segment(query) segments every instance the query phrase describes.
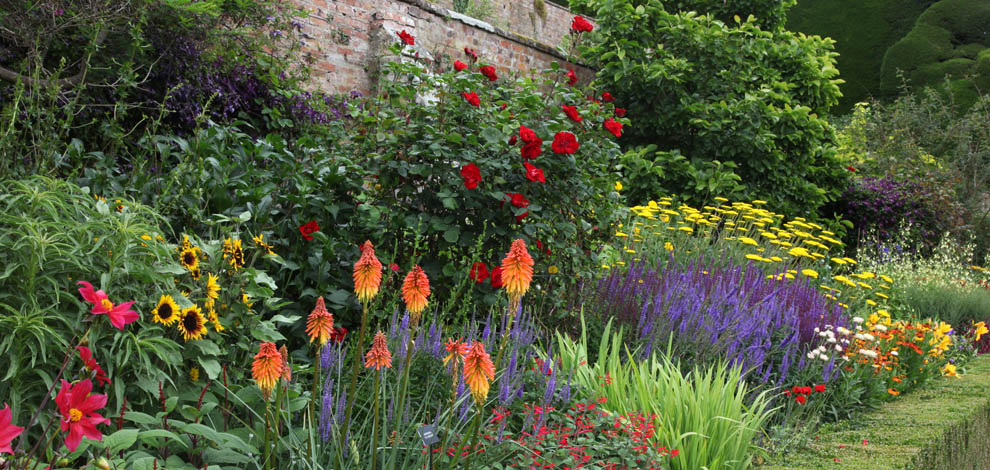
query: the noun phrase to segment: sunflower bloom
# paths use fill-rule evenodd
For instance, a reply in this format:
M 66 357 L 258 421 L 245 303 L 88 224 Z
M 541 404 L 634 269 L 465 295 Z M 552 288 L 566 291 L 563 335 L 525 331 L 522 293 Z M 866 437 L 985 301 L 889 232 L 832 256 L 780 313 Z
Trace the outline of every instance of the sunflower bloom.
M 382 265 L 375 255 L 374 248 L 370 241 L 366 241 L 361 247 L 362 255 L 354 266 L 353 278 L 355 286 L 355 292 L 359 300 L 362 304 L 366 304 L 371 301 L 378 292 L 382 277 L 381 273 L 382 269 Z
M 502 262 L 502 278 L 503 284 L 509 296 L 510 304 L 516 306 L 522 297 L 529 288 L 532 280 L 534 262 L 531 256 L 529 255 L 524 241 L 519 238 L 512 243 L 510 250 Z
M 185 249 L 181 251 L 179 256 L 180 262 L 187 270 L 191 271 L 195 271 L 199 265 L 198 248 L 192 248 Z
M 179 319 L 180 310 L 178 305 L 170 295 L 162 295 L 157 305 L 152 311 L 152 315 L 153 321 L 161 324 L 167 327 L 170 326 Z
M 485 352 L 483 343 L 479 341 L 475 341 L 468 352 L 464 359 L 463 376 L 466 384 L 469 388 L 478 406 L 481 406 L 488 394 L 490 386 L 490 381 L 494 379 L 494 367 L 489 354 Z
M 207 273 L 207 283 L 206 292 L 207 300 L 205 303 L 207 309 L 211 309 L 219 297 L 220 287 L 218 283 L 219 277 L 211 273 Z
M 403 299 L 407 309 L 410 313 L 413 324 L 417 323 L 428 302 L 427 298 L 430 294 L 430 290 L 428 278 L 422 268 L 417 265 L 413 267 L 404 280 L 402 290 Z
M 245 258 L 241 239 L 235 239 L 227 238 L 223 244 L 223 257 L 230 265 L 232 269 L 236 272 L 245 265 Z
M 217 311 L 211 307 L 208 311 L 208 318 L 209 322 L 213 324 L 215 331 L 219 333 L 224 331 L 225 329 L 221 323 L 219 319 Z
M 365 367 L 369 368 L 373 367 L 379 371 L 381 367 L 390 368 L 392 356 L 387 347 L 386 338 L 382 331 L 379 330 L 374 337 L 372 347 L 366 355 L 366 360 Z
M 260 345 L 259 351 L 254 357 L 254 361 L 252 365 L 252 376 L 261 390 L 266 400 L 270 397 L 271 393 L 280 377 L 283 375 L 283 370 L 284 366 L 282 356 L 273 342 L 265 342 Z
M 194 305 L 182 310 L 179 316 L 178 327 L 185 341 L 202 339 L 207 330 L 200 306 Z
M 334 322 L 333 315 L 326 310 L 323 297 L 322 296 L 317 299 L 316 305 L 307 320 L 306 332 L 310 337 L 311 343 L 318 338 L 321 348 L 326 345 L 334 330 Z

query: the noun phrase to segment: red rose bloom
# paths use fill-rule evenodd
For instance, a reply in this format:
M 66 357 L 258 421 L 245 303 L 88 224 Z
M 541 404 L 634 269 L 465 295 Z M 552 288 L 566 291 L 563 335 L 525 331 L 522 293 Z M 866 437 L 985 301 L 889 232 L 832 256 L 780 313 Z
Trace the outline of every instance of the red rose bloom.
M 545 178 L 543 170 L 536 167 L 527 162 L 524 162 L 524 166 L 526 169 L 526 176 L 529 181 L 535 182 L 546 183 Z
M 523 208 L 528 207 L 529 201 L 520 193 L 506 193 L 506 197 L 507 196 L 511 198 L 511 203 L 514 207 L 519 208 Z
M 492 287 L 497 289 L 502 287 L 503 283 L 502 278 L 502 270 L 501 266 L 497 266 L 491 270 L 490 276 Z
M 616 137 L 621 137 L 622 129 L 622 124 L 618 122 L 611 118 L 608 118 L 604 123 L 604 127 Z
M 481 283 L 486 280 L 489 276 L 489 272 L 487 266 L 482 262 L 475 262 L 472 266 L 469 274 L 469 278 L 473 280 L 477 283 Z
M 517 138 L 514 134 L 513 136 L 511 136 L 508 142 L 509 145 L 515 145 L 517 142 Z
M 462 92 L 463 98 L 471 105 L 476 107 L 480 107 L 480 99 L 476 92 L 466 93 L 468 92 Z
M 566 131 L 561 131 L 555 135 L 552 147 L 553 152 L 559 154 L 574 154 L 579 148 L 579 144 L 574 134 Z
M 478 184 L 481 180 L 481 174 L 480 169 L 475 163 L 469 163 L 460 170 L 460 173 L 464 180 L 464 185 L 466 189 L 473 189 L 477 188 Z
M 578 82 L 578 78 L 576 74 L 573 69 L 569 69 L 566 75 L 568 79 L 568 84 L 572 86 L 576 84 Z
M 805 404 L 807 402 L 807 398 L 803 395 L 797 395 L 795 398 L 796 402 L 801 405 Z
M 521 125 L 520 127 L 519 134 L 520 137 L 523 142 L 528 143 L 536 141 L 542 141 L 537 136 L 534 131 Z
M 491 81 L 494 81 L 498 79 L 496 72 L 495 67 L 490 65 L 480 67 L 480 72 Z
M 615 108 L 615 115 L 618 117 L 624 117 L 626 114 L 627 110 L 624 108 Z
M 820 393 L 824 393 L 826 390 L 826 388 L 824 384 L 818 384 L 820 385 L 815 385 L 814 388 L 815 392 Z
M 521 156 L 525 159 L 530 160 L 534 159 L 540 155 L 542 151 L 541 141 L 535 141 L 525 144 L 521 150 Z
M 854 167 L 850 166 L 847 166 L 847 170 L 855 173 L 857 171 Z
M 336 343 L 341 343 L 344 339 L 348 331 L 345 327 L 334 327 L 332 332 L 330 336 L 330 340 Z
M 575 16 L 573 19 L 572 25 L 571 27 L 573 31 L 578 32 L 589 32 L 593 31 L 594 27 L 593 25 L 581 16 Z
M 562 105 L 562 109 L 566 116 L 570 119 L 575 122 L 582 122 L 583 118 L 579 114 L 576 106 L 572 106 Z
M 465 54 L 471 57 L 473 61 L 477 61 L 478 56 L 476 51 L 470 48 L 466 47 L 464 49 Z
M 602 101 L 605 102 L 612 102 L 614 101 L 614 97 L 608 92 L 603 92 L 602 97 Z
M 314 239 L 311 234 L 320 230 L 318 223 L 314 220 L 299 227 L 299 230 L 305 240 L 310 241 Z
M 405 30 L 400 31 L 402 32 L 397 33 L 399 37 L 402 41 L 404 43 L 407 45 L 413 45 L 415 44 L 415 40 L 413 36 L 405 31 Z
M 458 60 L 456 60 L 453 65 L 455 70 L 459 72 L 464 70 L 468 68 L 468 65 Z

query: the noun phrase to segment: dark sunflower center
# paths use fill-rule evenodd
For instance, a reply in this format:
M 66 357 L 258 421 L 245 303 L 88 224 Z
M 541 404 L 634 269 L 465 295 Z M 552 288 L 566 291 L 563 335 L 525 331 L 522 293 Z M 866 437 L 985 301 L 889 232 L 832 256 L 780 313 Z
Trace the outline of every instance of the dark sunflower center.
M 170 304 L 167 303 L 160 306 L 158 312 L 160 319 L 167 320 L 173 316 L 174 312 Z
M 198 331 L 199 324 L 198 319 L 196 314 L 191 312 L 186 315 L 183 320 L 183 325 L 185 330 L 191 332 Z
M 183 255 L 183 260 L 185 264 L 189 265 L 193 264 L 196 260 L 195 255 L 192 253 L 187 253 Z

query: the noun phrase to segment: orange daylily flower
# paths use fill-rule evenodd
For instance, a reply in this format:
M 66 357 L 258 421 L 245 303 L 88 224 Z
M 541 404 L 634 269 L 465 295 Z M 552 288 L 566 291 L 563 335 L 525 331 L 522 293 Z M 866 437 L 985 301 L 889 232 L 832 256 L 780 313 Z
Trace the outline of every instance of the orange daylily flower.
M 417 265 L 412 268 L 405 278 L 403 283 L 402 292 L 403 298 L 407 309 L 410 313 L 414 324 L 418 323 L 420 317 L 428 302 L 427 298 L 430 294 L 430 290 L 428 278 L 422 268 Z
M 355 292 L 360 302 L 366 304 L 377 294 L 381 283 L 382 273 L 382 265 L 375 255 L 374 248 L 370 241 L 366 241 L 361 247 L 362 254 L 360 258 L 354 266 L 353 278 L 355 286 Z
M 317 299 L 316 305 L 307 320 L 306 332 L 310 337 L 311 343 L 318 338 L 321 347 L 325 346 L 332 335 L 334 331 L 334 322 L 333 315 L 326 310 L 324 299 L 322 296 Z
M 271 393 L 280 377 L 284 374 L 283 369 L 284 368 L 283 359 L 275 344 L 270 342 L 265 342 L 260 345 L 258 354 L 254 356 L 254 361 L 252 365 L 252 375 L 261 390 L 266 400 L 270 397 Z
M 468 352 L 464 359 L 464 363 L 463 376 L 466 384 L 469 388 L 479 407 L 488 395 L 490 385 L 490 381 L 494 379 L 494 367 L 489 354 L 485 351 L 483 343 L 479 341 L 475 341 Z
M 382 367 L 389 368 L 392 366 L 391 361 L 392 357 L 390 351 L 388 350 L 386 338 L 383 332 L 379 330 L 374 337 L 372 347 L 366 355 L 366 362 L 365 367 L 368 368 L 374 367 L 377 371 Z

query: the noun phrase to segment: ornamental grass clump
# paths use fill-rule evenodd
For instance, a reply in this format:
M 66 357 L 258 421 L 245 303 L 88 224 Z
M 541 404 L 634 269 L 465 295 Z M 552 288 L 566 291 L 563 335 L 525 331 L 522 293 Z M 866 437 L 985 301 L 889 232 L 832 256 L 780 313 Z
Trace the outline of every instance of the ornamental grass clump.
M 731 365 L 741 367 L 743 376 L 759 382 L 785 383 L 790 372 L 806 368 L 806 350 L 819 346 L 816 328 L 824 329 L 826 325 L 849 326 L 841 307 L 830 301 L 808 283 L 767 278 L 761 271 L 751 266 L 718 266 L 712 261 L 700 259 L 682 267 L 670 262 L 665 270 L 650 267 L 645 263 L 634 264 L 625 272 L 616 271 L 601 280 L 591 305 L 602 315 L 615 318 L 622 324 L 635 327 L 637 339 L 642 345 L 641 356 L 648 357 L 659 347 L 670 345 L 670 352 L 690 365 L 701 365 L 724 360 Z M 832 360 L 825 368 L 823 380 L 827 381 L 835 372 Z

